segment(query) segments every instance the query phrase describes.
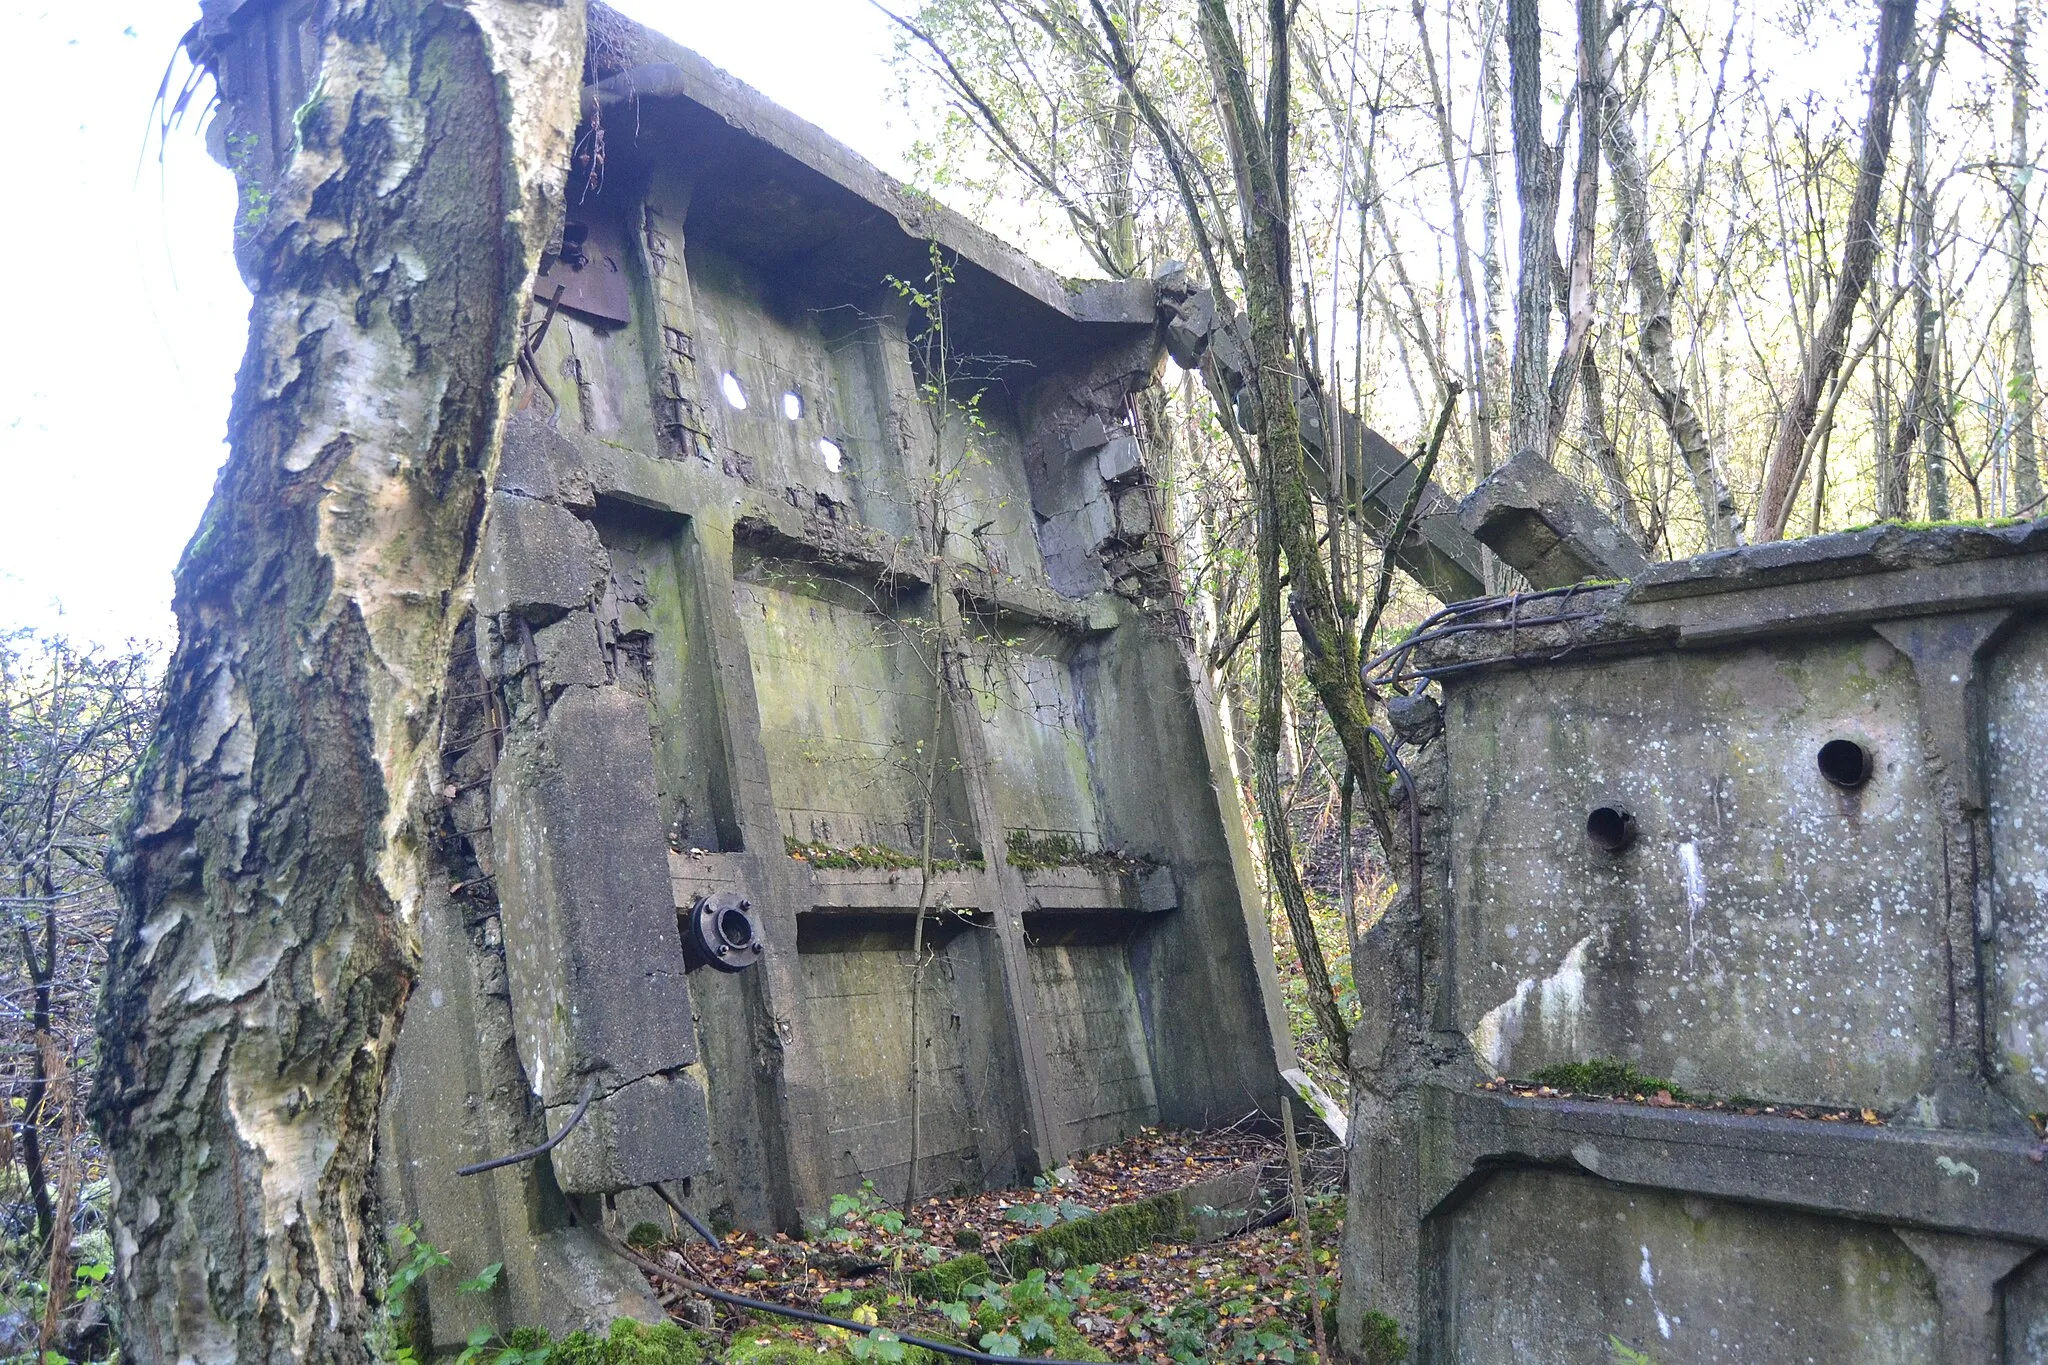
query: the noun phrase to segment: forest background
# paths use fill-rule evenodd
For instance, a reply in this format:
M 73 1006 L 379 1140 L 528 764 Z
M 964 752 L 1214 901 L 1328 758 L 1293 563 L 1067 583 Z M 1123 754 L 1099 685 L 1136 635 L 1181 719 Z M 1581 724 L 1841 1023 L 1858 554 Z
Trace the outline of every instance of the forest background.
M 708 54 L 928 191 L 1073 275 L 1147 276 L 1179 263 L 1241 304 L 1254 393 L 1228 404 L 1217 375 L 1169 370 L 1139 418 L 1170 512 L 1184 613 L 1221 694 L 1266 858 L 1276 930 L 1302 1041 L 1333 1090 L 1346 1082 L 1352 948 L 1395 891 L 1383 862 L 1348 839 L 1352 792 L 1385 831 L 1385 789 L 1350 778 L 1384 761 L 1364 727 L 1382 699 L 1357 686 L 1357 664 L 1430 607 L 1338 505 L 1300 500 L 1293 395 L 1257 391 L 1274 374 L 1376 426 L 1458 494 L 1516 451 L 1534 448 L 1583 485 L 1654 558 L 1885 520 L 2037 516 L 2042 502 L 2032 328 L 2043 281 L 2033 244 L 2041 207 L 2027 0 L 1816 5 L 1780 0 L 1223 4 L 1218 0 L 932 0 L 917 7 L 783 1 L 793 23 L 749 8 L 645 1 L 620 7 Z M 88 1214 L 100 1171 L 83 1115 L 94 990 L 112 903 L 98 870 L 152 715 L 171 564 L 203 501 L 247 302 L 229 258 L 234 189 L 190 130 L 152 124 L 150 100 L 181 27 L 147 6 L 18 7 L 7 21 L 36 74 L 7 93 L 17 125 L 50 126 L 54 151 L 16 181 L 44 184 L 49 212 L 11 216 L 13 259 L 57 261 L 19 277 L 16 307 L 41 321 L 5 341 L 0 480 L 0 654 L 4 903 L 13 947 L 0 977 L 13 1278 L 1 1328 L 53 1340 L 73 1278 L 105 1273 Z M 113 319 L 127 319 L 128 362 L 108 365 Z

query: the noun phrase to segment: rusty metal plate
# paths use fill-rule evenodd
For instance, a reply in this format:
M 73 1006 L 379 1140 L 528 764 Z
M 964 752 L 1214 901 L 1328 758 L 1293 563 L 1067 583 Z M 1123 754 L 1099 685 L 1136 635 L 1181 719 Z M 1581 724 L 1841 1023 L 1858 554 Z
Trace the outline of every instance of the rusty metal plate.
M 622 237 L 614 225 L 602 219 L 571 219 L 565 225 L 561 252 L 547 257 L 534 285 L 534 298 L 545 302 L 554 298 L 557 287 L 562 290 L 559 307 L 594 321 L 620 325 L 630 320 L 630 292 L 624 271 L 625 255 Z

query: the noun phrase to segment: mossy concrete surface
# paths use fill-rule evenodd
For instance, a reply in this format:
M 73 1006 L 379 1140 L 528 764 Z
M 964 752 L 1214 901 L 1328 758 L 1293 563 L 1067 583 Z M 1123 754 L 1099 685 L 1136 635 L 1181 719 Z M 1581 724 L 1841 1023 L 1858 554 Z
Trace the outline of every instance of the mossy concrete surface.
M 913 1277 L 909 1286 L 920 1298 L 955 1299 L 965 1286 L 991 1278 L 1019 1278 L 1034 1269 L 1056 1270 L 1116 1262 L 1156 1242 L 1200 1242 L 1214 1240 L 1242 1229 L 1253 1219 L 1260 1167 L 1248 1164 L 1178 1189 L 1068 1220 L 1011 1242 L 988 1258 L 979 1253 L 953 1258 Z

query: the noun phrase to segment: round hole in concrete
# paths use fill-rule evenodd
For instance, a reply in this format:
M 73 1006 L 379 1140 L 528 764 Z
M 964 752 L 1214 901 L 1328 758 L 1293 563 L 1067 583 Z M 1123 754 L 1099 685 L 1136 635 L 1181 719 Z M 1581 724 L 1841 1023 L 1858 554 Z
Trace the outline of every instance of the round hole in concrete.
M 1596 847 L 1611 853 L 1618 853 L 1626 849 L 1636 840 L 1637 828 L 1634 816 L 1623 808 L 1609 806 L 1602 806 L 1593 809 L 1588 816 L 1586 824 L 1587 837 Z
M 782 409 L 787 421 L 797 421 L 803 416 L 805 408 L 803 397 L 794 391 L 785 391 L 781 399 Z
M 828 470 L 837 472 L 841 469 L 843 458 L 842 448 L 835 442 L 827 438 L 820 438 L 817 445 L 820 456 Z
M 1825 742 L 1818 751 L 1817 761 L 1820 772 L 1829 782 L 1846 789 L 1858 788 L 1868 781 L 1874 770 L 1873 756 L 1867 747 L 1853 740 L 1838 738 Z
M 722 393 L 728 405 L 737 410 L 745 410 L 748 405 L 746 393 L 738 377 L 729 370 L 722 374 L 720 384 Z

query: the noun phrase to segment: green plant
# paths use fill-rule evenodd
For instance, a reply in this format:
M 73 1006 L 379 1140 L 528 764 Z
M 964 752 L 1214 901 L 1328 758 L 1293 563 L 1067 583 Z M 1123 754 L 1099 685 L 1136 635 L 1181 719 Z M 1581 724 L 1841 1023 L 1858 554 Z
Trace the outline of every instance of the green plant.
M 1031 1202 L 1011 1207 L 1003 1214 L 1006 1220 L 1041 1230 L 1050 1228 L 1060 1223 L 1092 1217 L 1096 1212 L 1085 1205 L 1059 1195 L 1060 1185 L 1045 1176 L 1034 1177 L 1034 1191 L 1041 1197 Z
M 937 1304 L 937 1310 L 962 1332 L 971 1335 L 979 1328 L 978 1346 L 993 1354 L 1025 1357 L 1059 1355 L 1100 1359 L 1073 1325 L 1074 1313 L 1089 1301 L 1093 1293 L 1092 1280 L 1100 1267 L 1068 1270 L 1056 1281 L 1042 1269 L 1034 1269 L 1021 1280 L 1005 1286 L 986 1282 L 967 1287 L 964 1300 Z
M 1608 1340 L 1615 1365 L 1656 1365 L 1654 1358 L 1646 1352 L 1635 1349 L 1616 1336 L 1610 1334 Z
M 906 1269 L 933 1266 L 945 1258 L 942 1250 L 927 1240 L 924 1230 L 908 1222 L 901 1211 L 882 1198 L 871 1180 L 863 1182 L 857 1191 L 835 1195 L 829 1206 L 827 1223 L 817 1231 L 818 1240 L 848 1254 L 866 1256 L 885 1265 L 893 1273 L 901 1275 Z

